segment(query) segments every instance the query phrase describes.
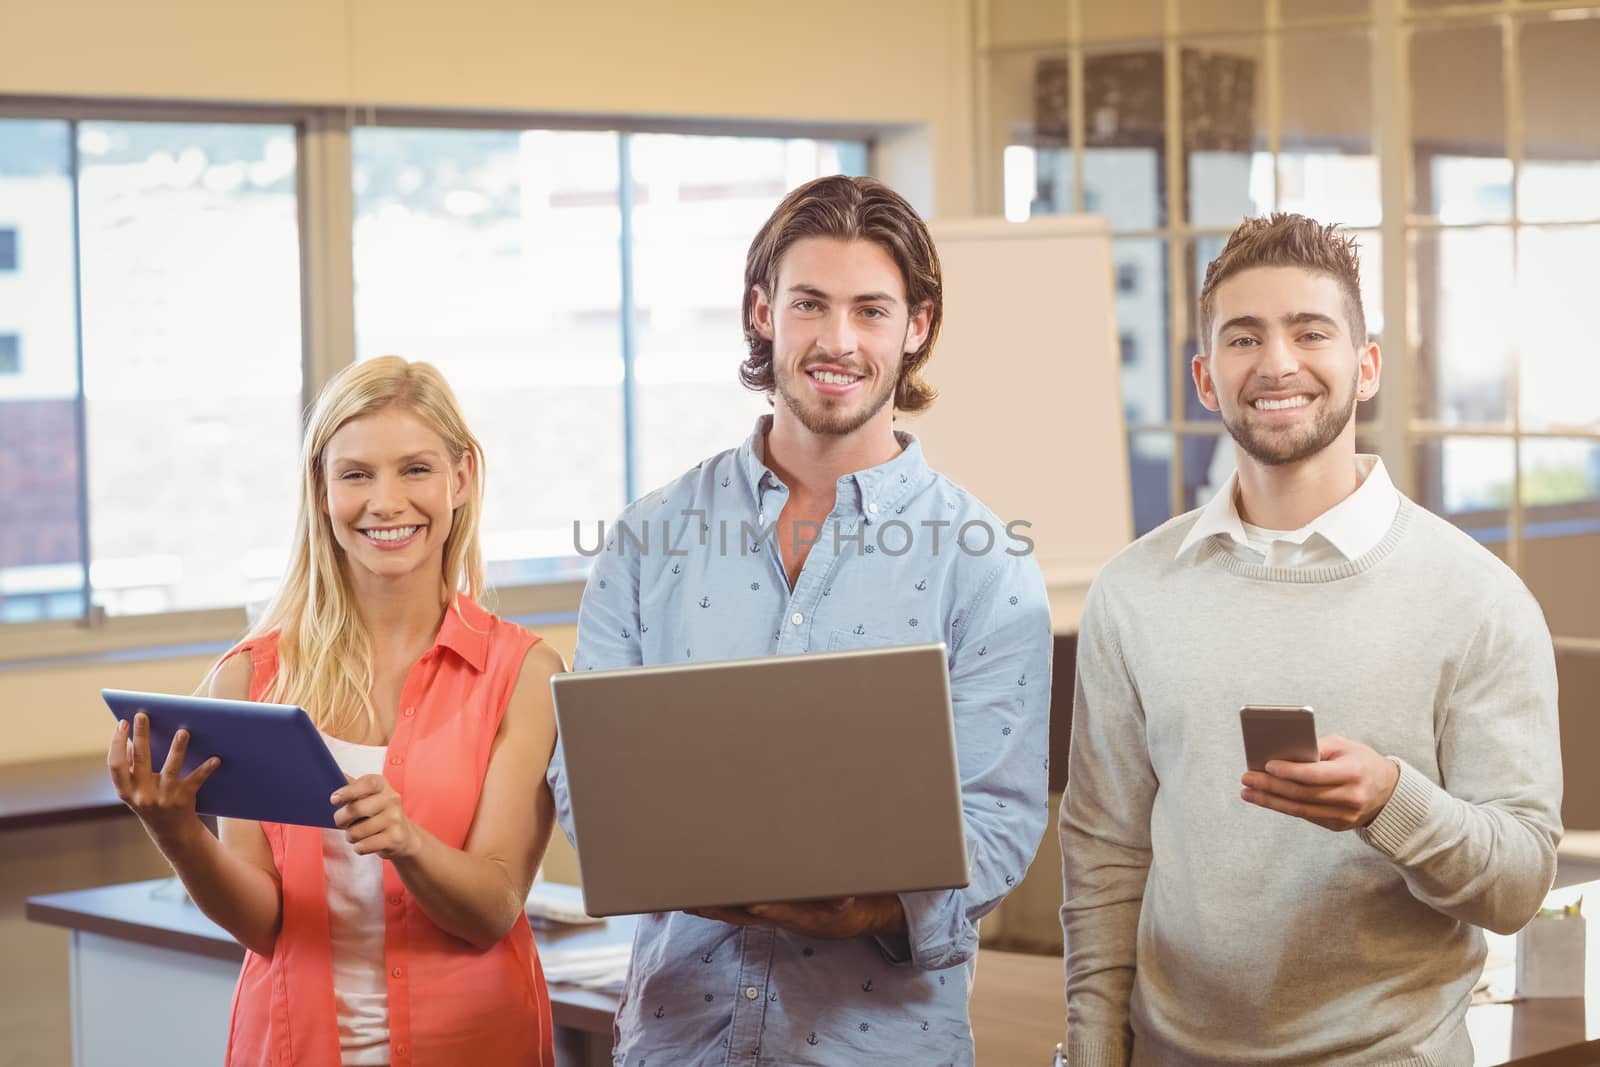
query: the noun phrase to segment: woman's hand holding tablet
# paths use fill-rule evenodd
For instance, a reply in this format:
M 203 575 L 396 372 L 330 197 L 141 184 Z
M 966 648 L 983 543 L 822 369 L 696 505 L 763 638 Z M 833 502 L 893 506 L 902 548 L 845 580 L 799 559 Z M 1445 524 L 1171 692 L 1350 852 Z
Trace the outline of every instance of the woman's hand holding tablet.
M 119 719 L 108 753 L 108 766 L 119 797 L 139 818 L 158 842 L 172 841 L 197 824 L 196 796 L 201 786 L 221 765 L 220 757 L 211 756 L 185 777 L 181 772 L 189 742 L 189 731 L 180 728 L 174 735 L 161 769 L 157 772 L 152 766 L 149 717 L 138 711 L 131 721 Z
M 358 855 L 377 854 L 390 861 L 414 855 L 420 843 L 418 830 L 405 814 L 400 796 L 391 783 L 381 775 L 370 774 L 350 780 L 348 784 L 332 794 L 331 802 L 340 807 L 333 813 L 336 826 L 347 831 L 347 838 Z
M 123 794 L 124 802 L 151 805 L 152 817 L 161 822 L 180 822 L 183 817 L 165 805 L 190 803 L 198 814 L 277 823 L 336 828 L 330 794 L 345 787 L 347 779 L 303 709 L 294 706 L 259 702 L 105 689 L 101 696 L 122 723 L 116 735 L 130 751 L 122 765 L 131 794 Z M 133 754 L 142 747 L 143 774 L 135 775 Z M 203 763 L 214 758 L 221 762 L 197 778 Z M 184 793 L 177 786 L 188 782 L 193 788 Z M 158 761 L 164 769 L 159 776 L 152 769 Z

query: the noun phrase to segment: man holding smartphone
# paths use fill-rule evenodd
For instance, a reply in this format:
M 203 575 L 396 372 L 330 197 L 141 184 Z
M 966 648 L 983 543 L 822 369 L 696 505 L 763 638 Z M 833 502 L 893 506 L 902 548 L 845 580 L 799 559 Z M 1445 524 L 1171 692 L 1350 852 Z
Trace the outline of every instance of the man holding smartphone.
M 1064 859 L 1068 1061 L 1076 1067 L 1132 1063 L 1472 1064 L 1464 1015 L 1486 951 L 1479 927 L 1513 932 L 1534 916 L 1554 878 L 1561 777 L 1553 648 L 1539 607 L 1519 579 L 1487 550 L 1397 492 L 1378 457 L 1355 453 L 1355 405 L 1377 393 L 1382 358 L 1365 331 L 1354 240 L 1298 215 L 1246 220 L 1207 271 L 1199 306 L 1204 348 L 1191 367 L 1200 402 L 1219 415 L 1233 439 L 1238 470 L 1208 506 L 1171 520 L 1119 554 L 1095 580 L 1081 620 L 1069 778 L 1059 821 Z M 1318 761 L 1277 759 L 1248 771 L 1238 723 L 1244 705 L 1315 709 Z

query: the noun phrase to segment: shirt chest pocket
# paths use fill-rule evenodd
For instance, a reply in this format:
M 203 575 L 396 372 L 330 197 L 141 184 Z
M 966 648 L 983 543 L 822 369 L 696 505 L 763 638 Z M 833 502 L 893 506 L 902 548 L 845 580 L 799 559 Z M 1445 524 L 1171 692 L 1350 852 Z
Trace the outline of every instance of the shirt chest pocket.
M 827 651 L 842 651 L 893 646 L 911 643 L 913 639 L 903 634 L 896 634 L 879 631 L 870 631 L 862 627 L 860 631 L 835 629 L 831 631 L 827 646 Z

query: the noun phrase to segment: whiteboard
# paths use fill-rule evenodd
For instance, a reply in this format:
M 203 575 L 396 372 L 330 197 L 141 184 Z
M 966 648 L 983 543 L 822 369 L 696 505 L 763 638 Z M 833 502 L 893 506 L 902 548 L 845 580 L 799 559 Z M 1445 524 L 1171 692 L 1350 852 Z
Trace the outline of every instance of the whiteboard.
M 1076 629 L 1076 612 L 1065 605 L 1078 602 L 1098 568 L 1132 540 L 1132 514 L 1109 229 L 1101 216 L 1054 216 L 1013 224 L 997 218 L 930 223 L 943 268 L 945 321 L 924 377 L 940 394 L 927 413 L 898 417 L 922 442 L 930 465 L 976 495 L 1004 522 L 1025 519 L 1052 599 L 1056 630 Z

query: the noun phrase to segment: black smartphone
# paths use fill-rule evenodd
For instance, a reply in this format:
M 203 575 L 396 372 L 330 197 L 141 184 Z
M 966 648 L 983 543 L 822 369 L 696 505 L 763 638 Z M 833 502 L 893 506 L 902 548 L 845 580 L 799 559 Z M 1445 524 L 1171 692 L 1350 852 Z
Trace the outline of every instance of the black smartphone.
M 1250 770 L 1264 771 L 1267 762 L 1274 759 L 1296 762 L 1316 762 L 1320 759 L 1318 741 L 1312 708 L 1308 706 L 1248 705 L 1241 708 L 1240 715 L 1247 766 Z

